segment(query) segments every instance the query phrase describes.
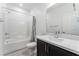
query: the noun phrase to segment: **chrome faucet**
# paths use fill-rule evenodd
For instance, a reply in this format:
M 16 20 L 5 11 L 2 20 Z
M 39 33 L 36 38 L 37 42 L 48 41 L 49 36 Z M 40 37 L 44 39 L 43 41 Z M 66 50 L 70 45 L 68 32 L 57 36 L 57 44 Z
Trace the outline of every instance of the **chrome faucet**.
M 58 27 L 60 26 L 57 25 L 53 28 L 57 28 L 54 30 L 56 30 L 54 34 L 55 34 L 55 38 L 58 38 L 60 33 L 60 31 Z
M 58 38 L 60 33 L 59 26 L 60 25 L 53 25 L 55 26 L 51 26 L 49 27 L 55 30 L 54 33 L 55 36 L 53 37 Z
M 58 38 L 60 33 L 60 31 L 56 31 L 55 34 L 55 38 Z

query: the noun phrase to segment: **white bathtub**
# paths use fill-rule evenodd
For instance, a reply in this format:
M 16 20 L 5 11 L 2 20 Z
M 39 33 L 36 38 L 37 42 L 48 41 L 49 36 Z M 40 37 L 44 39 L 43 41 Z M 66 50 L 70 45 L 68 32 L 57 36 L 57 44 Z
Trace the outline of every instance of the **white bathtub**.
M 17 50 L 20 49 L 24 48 L 25 46 L 26 48 L 26 44 L 29 43 L 31 38 L 30 37 L 28 38 L 22 39 L 16 40 L 18 39 L 9 39 L 5 40 L 3 48 L 3 54 L 7 54 Z

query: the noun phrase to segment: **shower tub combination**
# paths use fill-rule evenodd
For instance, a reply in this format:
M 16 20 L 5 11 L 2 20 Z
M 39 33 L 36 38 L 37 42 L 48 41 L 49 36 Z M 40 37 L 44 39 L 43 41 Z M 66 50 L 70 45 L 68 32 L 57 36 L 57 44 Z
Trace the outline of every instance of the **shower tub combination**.
M 19 8 L 14 8 L 10 6 L 8 8 L 4 8 L 5 10 L 4 16 L 3 20 L 4 18 L 3 27 L 3 55 L 15 55 L 13 56 L 20 55 L 29 55 L 31 54 L 27 51 L 31 49 L 28 49 L 26 45 L 29 43 L 30 43 L 32 35 L 32 30 L 33 16 L 32 16 L 27 12 Z

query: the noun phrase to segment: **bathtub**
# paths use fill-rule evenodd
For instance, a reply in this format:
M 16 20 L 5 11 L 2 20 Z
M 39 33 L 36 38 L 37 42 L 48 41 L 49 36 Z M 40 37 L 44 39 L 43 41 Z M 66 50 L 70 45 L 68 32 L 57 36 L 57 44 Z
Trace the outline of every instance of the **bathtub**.
M 28 38 L 18 39 L 6 39 L 4 42 L 3 51 L 3 55 L 8 54 L 12 52 L 26 47 L 26 44 L 29 43 L 31 38 L 29 36 Z

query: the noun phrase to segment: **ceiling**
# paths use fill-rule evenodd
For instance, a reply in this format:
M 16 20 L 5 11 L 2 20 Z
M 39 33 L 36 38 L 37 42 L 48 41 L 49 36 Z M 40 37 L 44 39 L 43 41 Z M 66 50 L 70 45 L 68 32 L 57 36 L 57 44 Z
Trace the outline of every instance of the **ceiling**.
M 47 13 L 51 13 L 51 11 L 62 6 L 66 4 L 67 3 L 57 3 L 55 4 L 51 6 L 49 6 L 51 7 L 47 9 Z
M 21 7 L 20 4 L 22 3 L 7 3 L 7 6 L 14 6 L 22 8 L 28 11 L 30 11 L 34 9 L 43 10 L 47 8 L 50 4 L 48 3 L 23 3 Z

